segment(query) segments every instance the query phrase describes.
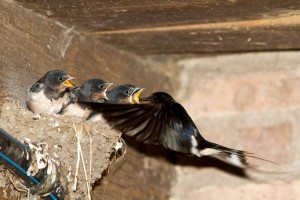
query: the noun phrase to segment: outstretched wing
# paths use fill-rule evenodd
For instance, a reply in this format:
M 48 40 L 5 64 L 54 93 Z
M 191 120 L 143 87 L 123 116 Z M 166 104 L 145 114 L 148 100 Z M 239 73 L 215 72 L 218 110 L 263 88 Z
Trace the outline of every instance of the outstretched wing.
M 205 140 L 200 134 L 191 118 L 182 106 L 174 101 L 171 101 L 167 103 L 151 103 L 153 102 L 142 104 L 127 104 L 91 103 L 92 108 L 97 111 L 102 113 L 102 115 L 108 122 L 111 126 L 119 130 L 124 134 L 134 137 L 139 141 L 152 144 L 162 144 L 165 148 L 184 153 L 191 153 L 197 156 L 210 156 L 221 160 L 235 166 L 242 168 L 255 168 L 246 161 L 246 157 L 250 157 L 267 161 L 267 160 L 256 157 L 246 152 L 225 147 Z
M 193 139 L 198 141 L 202 139 L 195 125 L 182 106 L 178 103 L 162 104 L 144 103 L 146 104 L 110 104 L 104 103 L 100 104 L 96 103 L 91 103 L 92 108 L 97 111 L 102 113 L 103 116 L 113 128 L 120 130 L 124 134 L 134 137 L 139 141 L 151 144 L 161 144 L 165 147 L 175 151 L 186 153 L 190 153 L 192 145 L 199 145 L 192 142 Z

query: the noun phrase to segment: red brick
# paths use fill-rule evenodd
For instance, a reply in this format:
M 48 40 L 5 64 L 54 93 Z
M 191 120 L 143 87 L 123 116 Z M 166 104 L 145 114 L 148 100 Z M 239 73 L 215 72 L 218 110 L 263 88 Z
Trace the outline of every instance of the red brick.
M 292 114 L 296 112 L 289 111 L 291 112 L 256 113 L 240 115 L 228 115 L 212 116 L 208 118 L 205 117 L 196 119 L 195 122 L 203 137 L 212 142 L 217 143 L 230 148 L 247 151 L 252 153 L 256 156 L 262 158 L 275 162 L 281 165 L 291 165 L 296 159 L 299 151 L 298 144 L 300 137 L 298 137 L 298 127 L 297 122 L 299 118 Z M 270 167 L 270 164 L 256 159 L 250 159 L 252 163 L 264 167 Z
M 290 163 L 294 160 L 294 154 L 293 150 L 291 146 L 292 137 L 292 133 L 293 129 L 291 124 L 287 122 L 283 123 L 270 126 L 260 127 L 244 128 L 238 130 L 238 136 L 241 141 L 245 141 L 242 148 L 250 152 L 254 152 L 260 157 L 271 160 L 279 164 L 283 164 Z
M 199 76 L 197 69 L 193 69 L 190 73 L 187 93 L 184 100 L 182 102 L 188 110 L 194 111 L 198 113 L 218 113 L 222 112 L 255 111 L 263 111 L 275 109 L 284 109 L 300 107 L 300 94 L 299 90 L 300 86 L 300 70 L 265 72 L 261 72 L 245 74 L 237 74 L 215 75 L 211 77 L 205 77 Z
M 299 166 L 300 140 L 299 112 L 300 104 L 300 86 L 299 53 L 275 53 L 265 54 L 259 53 L 228 56 L 220 56 L 190 60 L 181 63 L 183 68 L 180 78 L 182 87 L 178 95 L 180 101 L 194 120 L 202 134 L 208 140 L 232 148 L 248 151 L 258 156 L 278 163 L 280 166 L 273 165 L 260 160 L 250 160 L 254 164 L 258 165 L 258 168 L 266 171 L 279 173 L 256 173 L 252 171 L 248 173 L 252 179 L 240 178 L 222 170 L 218 170 L 218 166 L 207 167 L 203 168 L 182 166 L 177 167 L 177 181 L 173 187 L 173 192 L 171 200 L 190 200 L 194 199 L 217 200 L 221 199 L 240 200 L 298 200 L 300 196 Z M 254 180 L 264 181 L 269 183 L 259 183 Z M 290 182 L 277 182 L 284 179 Z
M 242 185 L 238 185 L 234 187 L 225 187 L 227 186 L 221 187 L 217 186 L 203 187 L 196 190 L 190 191 L 186 193 L 182 199 L 183 200 L 205 199 L 206 200 L 218 200 L 222 199 L 229 200 L 295 200 L 299 199 L 299 193 L 300 183 L 298 182 L 289 183 L 289 184 L 282 182 L 277 183 L 263 184 L 255 183 Z M 177 200 L 175 198 L 171 200 Z

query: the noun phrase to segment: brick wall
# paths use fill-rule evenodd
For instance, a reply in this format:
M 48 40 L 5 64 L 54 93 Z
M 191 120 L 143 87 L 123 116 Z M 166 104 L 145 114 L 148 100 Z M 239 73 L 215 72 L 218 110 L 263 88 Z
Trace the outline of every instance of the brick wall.
M 226 199 L 234 200 L 247 199 L 252 200 L 273 199 L 299 199 L 300 189 L 300 97 L 300 52 L 280 52 L 278 53 L 255 53 L 228 55 L 180 60 L 178 64 L 181 69 L 180 77 L 181 87 L 178 93 L 177 98 L 185 107 L 195 121 L 203 136 L 207 139 L 226 146 L 251 152 L 260 157 L 276 162 L 279 166 L 261 161 L 250 160 L 262 169 L 273 173 L 259 173 L 251 171 L 247 173 L 250 178 L 243 177 L 241 172 L 213 160 L 201 158 L 194 162 L 179 161 L 176 167 L 177 179 L 173 186 L 172 193 L 172 200 L 182 199 L 186 200 L 199 199 L 211 200 Z

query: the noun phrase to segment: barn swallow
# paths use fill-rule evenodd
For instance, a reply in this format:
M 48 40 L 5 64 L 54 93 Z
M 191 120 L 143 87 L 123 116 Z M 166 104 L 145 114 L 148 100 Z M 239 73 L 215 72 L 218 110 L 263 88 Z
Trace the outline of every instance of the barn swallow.
M 74 85 L 71 81 L 73 78 L 65 72 L 60 70 L 50 70 L 40 79 L 28 89 L 27 94 L 27 100 L 26 102 L 29 110 L 37 114 L 44 113 L 53 113 L 57 114 L 61 111 L 62 107 L 70 101 L 70 97 L 67 88 L 74 87 Z
M 82 84 L 82 86 L 73 89 L 71 93 L 73 98 L 71 103 L 67 105 L 64 109 L 66 111 L 61 114 L 67 115 L 71 115 L 79 117 L 83 119 L 85 119 L 89 116 L 92 111 L 88 103 L 80 103 L 76 101 L 80 100 L 78 101 L 91 102 L 96 102 L 100 103 L 108 99 L 107 96 L 106 92 L 108 88 L 112 85 L 112 83 L 108 83 L 102 80 L 98 79 L 89 79 Z
M 124 84 L 115 87 L 111 90 L 106 92 L 108 93 L 107 94 L 108 100 L 105 100 L 105 103 L 114 104 L 132 104 L 139 103 L 139 96 L 142 92 L 145 89 L 136 87 L 134 85 L 130 84 Z M 95 122 L 100 121 L 104 121 L 102 117 L 102 114 L 96 111 L 94 111 L 89 115 L 90 116 L 86 119 Z
M 182 105 L 176 102 L 169 94 L 162 92 L 155 92 L 151 96 L 141 99 L 141 104 L 99 104 L 95 103 L 91 104 L 92 108 L 97 111 L 102 113 L 104 119 L 114 128 L 120 131 L 124 134 L 135 138 L 136 140 L 147 144 L 162 145 L 166 148 L 174 151 L 194 155 L 199 157 L 204 156 L 208 156 L 219 159 L 237 167 L 244 168 L 248 168 L 253 167 L 246 160 L 247 157 L 251 157 L 263 160 L 263 159 L 255 157 L 251 154 L 244 151 L 236 150 L 213 143 L 204 139 L 201 135 L 195 124 Z
M 139 103 L 139 96 L 142 92 L 145 89 L 136 87 L 134 85 L 130 84 L 124 84 L 113 88 L 113 89 L 107 92 L 108 100 L 109 103 L 129 103 L 133 104 L 135 103 Z

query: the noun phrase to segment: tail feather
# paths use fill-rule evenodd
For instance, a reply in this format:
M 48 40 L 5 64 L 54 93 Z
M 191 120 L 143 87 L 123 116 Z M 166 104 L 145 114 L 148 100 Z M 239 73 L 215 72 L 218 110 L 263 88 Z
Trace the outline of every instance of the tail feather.
M 273 162 L 262 158 L 260 158 L 255 156 L 251 153 L 245 152 L 246 151 L 237 150 L 229 148 L 223 146 L 208 142 L 208 147 L 201 150 L 200 151 L 200 155 L 213 157 L 220 160 L 240 168 L 252 168 L 252 169 L 256 168 L 255 165 L 251 165 L 247 160 L 247 157 L 253 158 L 265 161 L 273 164 L 277 164 Z
M 217 154 L 210 155 L 210 156 L 218 159 L 235 166 L 237 167 L 244 168 L 253 167 L 247 162 L 246 155 L 244 154 L 238 154 L 226 152 L 224 152 L 221 151 Z

